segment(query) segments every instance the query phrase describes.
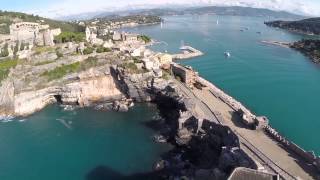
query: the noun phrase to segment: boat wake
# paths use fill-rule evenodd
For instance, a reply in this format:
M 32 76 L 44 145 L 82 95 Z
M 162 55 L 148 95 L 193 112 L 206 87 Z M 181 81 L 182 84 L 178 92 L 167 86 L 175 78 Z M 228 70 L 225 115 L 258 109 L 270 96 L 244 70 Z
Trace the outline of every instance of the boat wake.
M 55 119 L 58 121 L 66 127 L 66 128 L 71 129 L 72 129 L 72 125 L 71 127 L 72 121 L 67 122 L 66 120 L 62 119 Z

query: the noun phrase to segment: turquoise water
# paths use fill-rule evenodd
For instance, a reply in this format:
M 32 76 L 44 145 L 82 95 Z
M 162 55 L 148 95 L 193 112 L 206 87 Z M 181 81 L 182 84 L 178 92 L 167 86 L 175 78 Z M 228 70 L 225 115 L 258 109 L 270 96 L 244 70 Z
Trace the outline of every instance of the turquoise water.
M 202 51 L 206 54 L 202 57 L 180 62 L 192 66 L 204 77 L 209 80 L 240 101 L 255 113 L 269 117 L 271 125 L 278 130 L 284 135 L 298 144 L 307 150 L 313 150 L 320 156 L 320 130 L 319 108 L 320 98 L 320 68 L 301 54 L 293 50 L 264 44 L 260 43 L 261 40 L 273 40 L 293 42 L 304 37 L 304 36 L 268 27 L 263 24 L 264 18 L 241 17 L 231 16 L 218 16 L 205 15 L 203 16 L 183 16 L 165 17 L 165 22 L 161 30 L 160 25 L 135 28 L 129 31 L 140 32 L 151 36 L 155 39 L 166 42 L 155 46 L 153 48 L 160 51 L 177 52 L 182 40 L 187 44 L 189 44 Z M 224 51 L 230 51 L 232 56 L 228 60 L 224 56 Z M 249 30 L 241 32 L 246 26 Z M 219 25 L 215 24 L 217 19 L 219 19 Z M 263 32 L 259 35 L 257 32 Z
M 144 124 L 153 118 L 157 113 L 156 107 L 148 105 L 137 105 L 127 113 L 107 112 L 101 112 L 90 109 L 80 109 L 73 111 L 64 111 L 59 106 L 53 105 L 34 115 L 29 117 L 25 120 L 17 119 L 11 122 L 0 122 L 0 180 L 76 180 L 87 179 L 88 174 L 98 173 L 104 177 L 127 176 L 136 173 L 141 173 L 151 171 L 153 164 L 159 157 L 164 152 L 168 150 L 168 146 L 153 143 L 152 136 L 154 132 Z

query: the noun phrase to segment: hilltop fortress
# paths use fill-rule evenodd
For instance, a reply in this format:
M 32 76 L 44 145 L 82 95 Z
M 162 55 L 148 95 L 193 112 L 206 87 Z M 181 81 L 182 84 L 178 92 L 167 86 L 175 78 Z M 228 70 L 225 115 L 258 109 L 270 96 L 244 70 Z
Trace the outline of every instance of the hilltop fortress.
M 19 23 L 15 23 L 10 26 L 10 32 L 11 40 L 14 41 L 24 42 L 27 43 L 40 46 L 53 46 L 54 44 L 54 36 L 56 36 L 60 34 L 61 33 L 61 29 L 60 28 L 54 29 L 50 29 L 49 25 L 43 25 L 38 23 L 26 22 L 21 22 Z

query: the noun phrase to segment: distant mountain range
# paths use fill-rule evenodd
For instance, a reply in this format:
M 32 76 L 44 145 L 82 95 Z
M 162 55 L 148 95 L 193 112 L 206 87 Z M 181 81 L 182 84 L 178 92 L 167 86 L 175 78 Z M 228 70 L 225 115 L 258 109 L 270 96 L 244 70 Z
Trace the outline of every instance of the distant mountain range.
M 164 16 L 175 15 L 180 15 L 193 14 L 200 15 L 205 14 L 226 15 L 241 16 L 264 17 L 272 19 L 276 18 L 277 19 L 301 19 L 306 17 L 299 15 L 283 11 L 272 11 L 274 10 L 255 8 L 247 7 L 233 6 L 229 7 L 207 6 L 209 7 L 204 7 L 182 8 L 180 7 L 176 9 L 172 8 L 144 9 L 130 10 L 114 12 L 108 12 L 84 13 L 72 16 L 64 17 L 62 19 L 75 20 L 81 20 L 97 18 L 101 18 L 109 16 L 114 16 L 143 15 Z
M 276 27 L 300 33 L 309 34 L 320 35 L 320 18 L 308 18 L 310 19 L 305 19 L 297 21 L 277 21 L 265 22 L 265 24 L 269 26 Z

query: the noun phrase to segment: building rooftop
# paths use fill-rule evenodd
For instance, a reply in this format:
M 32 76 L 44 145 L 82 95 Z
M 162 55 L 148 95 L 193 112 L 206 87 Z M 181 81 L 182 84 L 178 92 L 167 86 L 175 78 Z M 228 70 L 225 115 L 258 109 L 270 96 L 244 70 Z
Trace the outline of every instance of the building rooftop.
M 277 180 L 279 179 L 277 175 L 272 174 L 256 170 L 242 167 L 237 167 L 232 173 L 228 179 L 229 180 Z

